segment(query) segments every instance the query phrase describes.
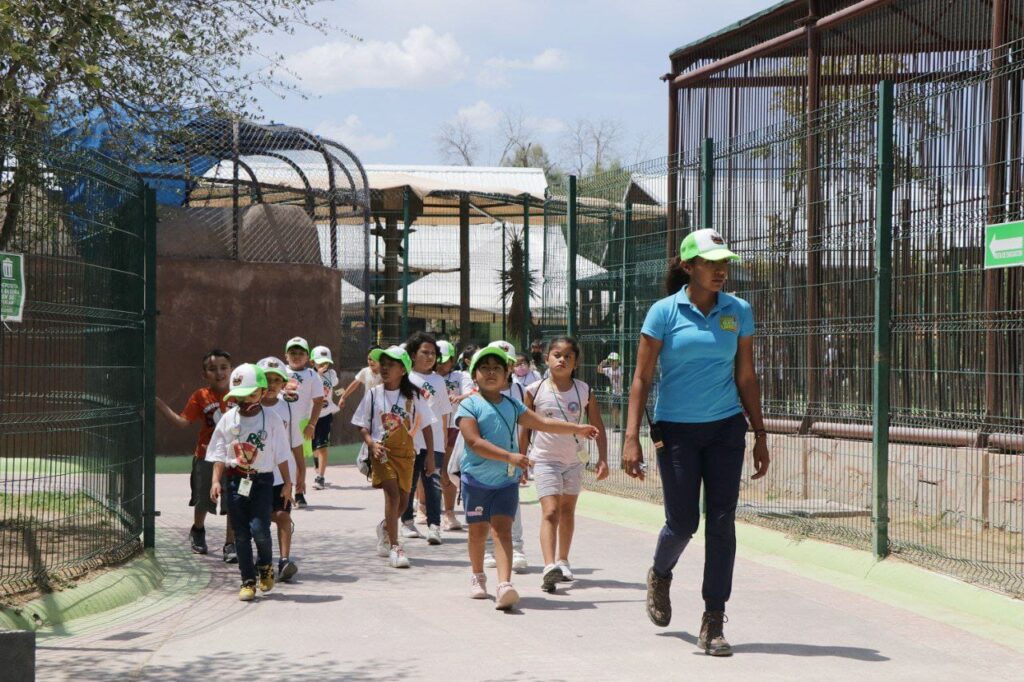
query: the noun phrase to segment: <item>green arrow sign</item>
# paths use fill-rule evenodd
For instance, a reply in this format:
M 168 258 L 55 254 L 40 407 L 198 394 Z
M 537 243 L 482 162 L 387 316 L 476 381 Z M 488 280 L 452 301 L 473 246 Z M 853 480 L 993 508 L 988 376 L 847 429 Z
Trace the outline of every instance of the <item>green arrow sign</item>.
M 24 258 L 22 254 L 0 252 L 0 321 L 8 321 L 21 322 L 25 299 Z
M 1018 221 L 986 226 L 984 267 L 988 269 L 993 268 L 1000 268 L 1024 265 L 1024 221 Z

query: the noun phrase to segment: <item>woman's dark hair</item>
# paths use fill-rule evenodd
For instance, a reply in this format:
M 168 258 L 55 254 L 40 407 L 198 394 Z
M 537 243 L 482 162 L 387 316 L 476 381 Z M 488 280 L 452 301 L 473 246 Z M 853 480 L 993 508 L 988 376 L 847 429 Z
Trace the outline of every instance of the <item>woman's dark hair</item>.
M 231 356 L 228 352 L 218 348 L 214 348 L 204 355 L 202 359 L 202 366 L 205 371 L 207 363 L 210 359 L 220 358 L 224 358 L 231 364 Z
M 557 344 L 566 344 L 570 346 L 575 356 L 578 368 L 582 355 L 578 342 L 574 337 L 566 335 L 553 338 L 548 343 L 545 353 L 545 360 L 553 348 Z M 576 369 L 574 368 L 571 374 L 571 378 L 576 379 Z
M 528 355 L 522 352 L 517 352 L 515 361 L 517 365 L 520 362 L 524 362 L 529 363 L 530 359 Z
M 683 269 L 683 262 L 677 255 L 668 260 L 668 268 L 665 277 L 665 290 L 668 295 L 673 295 L 679 292 L 683 287 L 689 283 L 689 274 Z
M 468 370 L 472 357 L 478 349 L 478 345 L 470 343 L 464 346 L 459 356 L 459 364 L 463 370 Z
M 418 331 L 411 334 L 405 343 L 406 352 L 409 354 L 410 358 L 414 358 L 421 346 L 426 343 L 433 345 L 435 352 L 435 365 L 431 368 L 431 372 L 436 367 L 437 363 L 437 358 L 440 354 L 435 338 L 431 335 L 421 331 Z

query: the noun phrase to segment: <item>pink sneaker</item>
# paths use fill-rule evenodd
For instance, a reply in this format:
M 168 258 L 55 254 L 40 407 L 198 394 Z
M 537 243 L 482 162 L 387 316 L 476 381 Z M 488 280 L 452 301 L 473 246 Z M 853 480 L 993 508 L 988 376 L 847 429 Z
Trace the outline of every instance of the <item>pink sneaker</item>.
M 470 595 L 471 599 L 485 599 L 489 597 L 486 588 L 486 576 L 483 572 L 478 574 L 474 573 L 471 578 Z
M 496 609 L 506 611 L 511 610 L 519 600 L 519 595 L 514 586 L 511 582 L 503 582 L 498 585 L 497 592 Z

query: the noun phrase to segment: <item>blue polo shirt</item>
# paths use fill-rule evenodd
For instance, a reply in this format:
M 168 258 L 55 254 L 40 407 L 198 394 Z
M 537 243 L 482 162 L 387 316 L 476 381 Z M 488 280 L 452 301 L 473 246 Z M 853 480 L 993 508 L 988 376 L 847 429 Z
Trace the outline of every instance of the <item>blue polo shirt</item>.
M 706 318 L 690 301 L 684 287 L 677 294 L 658 300 L 648 311 L 642 330 L 644 334 L 663 343 L 659 356 L 661 375 L 655 407 L 655 420 L 686 423 L 705 423 L 727 418 L 743 411 L 733 373 L 739 337 L 753 336 L 754 322 L 751 306 L 744 300 L 723 292 L 719 292 L 717 302 Z

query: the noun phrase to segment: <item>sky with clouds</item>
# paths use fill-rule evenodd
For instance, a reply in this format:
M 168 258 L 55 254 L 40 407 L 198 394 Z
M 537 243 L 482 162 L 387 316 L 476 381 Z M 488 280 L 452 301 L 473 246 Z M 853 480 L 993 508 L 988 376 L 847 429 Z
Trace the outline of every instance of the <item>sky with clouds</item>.
M 478 165 L 496 162 L 501 152 L 499 125 L 504 111 L 519 116 L 556 161 L 568 159 L 563 149 L 567 127 L 580 120 L 615 120 L 622 129 L 616 155 L 627 162 L 665 154 L 667 95 L 659 76 L 668 70 L 668 54 L 674 49 L 773 4 L 775 0 L 501 0 L 328 0 L 317 7 L 314 15 L 361 38 L 357 41 L 338 30 L 323 34 L 303 29 L 290 36 L 275 35 L 264 40 L 263 50 L 284 54 L 288 70 L 300 79 L 296 85 L 306 96 L 257 93 L 264 118 L 305 127 L 351 146 L 366 163 L 428 164 L 445 162 L 435 139 L 442 124 L 461 117 L 481 143 Z

